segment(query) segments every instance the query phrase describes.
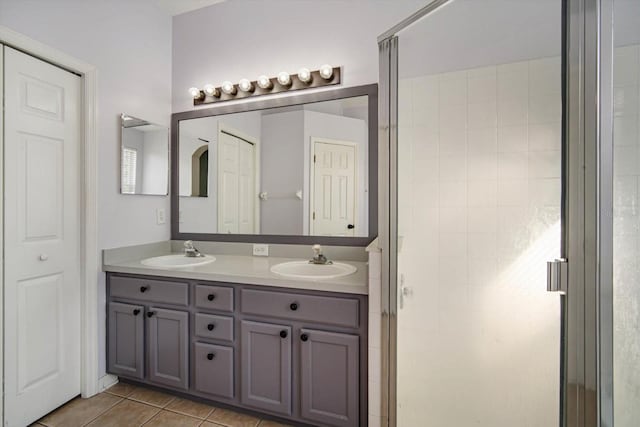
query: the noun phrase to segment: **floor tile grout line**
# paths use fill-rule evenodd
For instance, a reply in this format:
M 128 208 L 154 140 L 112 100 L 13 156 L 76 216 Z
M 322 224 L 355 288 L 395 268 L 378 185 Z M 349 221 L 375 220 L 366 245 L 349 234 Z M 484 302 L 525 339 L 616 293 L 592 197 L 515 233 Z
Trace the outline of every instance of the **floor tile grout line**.
M 93 419 L 86 424 L 83 425 L 83 427 L 86 426 L 91 423 L 111 409 L 125 401 L 129 401 L 135 403 L 144 405 L 156 410 L 159 412 L 154 413 L 154 414 L 150 419 L 154 418 L 158 413 L 162 411 L 162 408 L 149 404 L 145 402 L 138 401 L 131 399 L 125 398 L 121 398 L 121 400 L 102 413 L 98 416 Z M 148 420 L 140 426 L 138 427 L 140 427 L 148 422 L 150 420 Z
M 100 413 L 98 415 L 82 425 L 83 427 L 88 425 L 107 412 L 124 401 L 125 399 L 119 396 L 116 396 L 120 398 L 120 400 L 119 400 Z
M 145 404 L 152 407 L 157 408 L 164 409 L 174 401 L 177 399 L 173 397 L 163 406 L 157 405 L 143 400 L 132 398 L 126 397 L 128 398 L 124 398 L 133 402 Z
M 149 419 L 140 425 L 140 427 L 141 427 L 147 424 L 156 417 L 157 417 L 162 411 L 161 407 L 156 413 L 152 415 Z M 155 407 L 153 407 L 157 409 L 159 408 Z
M 166 407 L 162 409 L 181 415 L 182 415 L 201 420 L 206 421 L 209 416 L 214 412 L 216 408 L 212 408 L 204 418 L 186 413 L 187 412 L 181 412 L 177 410 L 168 407 L 170 404 Z

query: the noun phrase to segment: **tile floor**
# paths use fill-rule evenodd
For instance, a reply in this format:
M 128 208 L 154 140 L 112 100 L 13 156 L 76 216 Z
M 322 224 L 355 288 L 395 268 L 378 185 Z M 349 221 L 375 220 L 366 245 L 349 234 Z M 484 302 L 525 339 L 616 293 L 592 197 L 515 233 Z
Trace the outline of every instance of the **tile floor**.
M 279 423 L 228 410 L 173 396 L 160 392 L 123 383 L 118 383 L 104 392 L 87 399 L 77 398 L 44 417 L 32 425 L 32 427 L 79 427 L 83 426 L 102 427 L 179 427 L 287 427 Z

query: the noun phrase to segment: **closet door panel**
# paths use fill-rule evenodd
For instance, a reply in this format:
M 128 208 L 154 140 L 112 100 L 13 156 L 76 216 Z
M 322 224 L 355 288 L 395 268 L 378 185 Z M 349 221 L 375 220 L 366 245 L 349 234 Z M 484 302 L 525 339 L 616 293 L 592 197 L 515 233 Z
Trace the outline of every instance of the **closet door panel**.
M 80 107 L 81 79 L 75 75 L 18 51 L 5 47 L 5 107 L 4 174 L 5 322 L 15 326 L 6 330 L 5 422 L 9 425 L 27 425 L 79 394 L 80 390 L 80 285 L 80 130 L 81 126 Z

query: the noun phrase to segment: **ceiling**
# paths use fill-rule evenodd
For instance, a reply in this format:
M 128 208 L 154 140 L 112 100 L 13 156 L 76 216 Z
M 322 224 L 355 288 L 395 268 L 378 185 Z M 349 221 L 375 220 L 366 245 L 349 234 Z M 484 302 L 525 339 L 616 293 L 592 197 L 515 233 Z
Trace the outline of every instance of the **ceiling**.
M 205 7 L 220 3 L 227 0 L 152 0 L 159 8 L 163 10 L 167 13 L 173 16 L 188 12 Z

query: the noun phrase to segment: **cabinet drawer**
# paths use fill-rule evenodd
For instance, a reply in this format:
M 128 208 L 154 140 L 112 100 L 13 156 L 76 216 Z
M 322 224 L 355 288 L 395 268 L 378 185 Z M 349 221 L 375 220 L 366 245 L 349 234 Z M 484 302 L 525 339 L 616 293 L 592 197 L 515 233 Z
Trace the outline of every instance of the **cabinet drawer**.
M 143 300 L 149 302 L 170 304 L 184 306 L 188 306 L 188 284 L 186 283 L 127 277 L 111 276 L 110 281 L 110 296 L 113 298 L 119 298 Z
M 356 328 L 359 324 L 359 303 L 357 299 L 334 297 L 328 297 L 247 289 L 242 289 L 241 294 L 241 309 L 243 313 L 257 315 L 313 322 Z
M 220 340 L 233 341 L 234 337 L 233 324 L 233 317 L 213 315 L 201 313 L 195 313 L 195 335 L 204 338 Z
M 194 348 L 195 374 L 195 389 L 201 392 L 218 396 L 225 397 L 230 399 L 234 397 L 234 365 L 233 348 L 203 343 L 195 343 Z
M 234 300 L 233 296 L 234 288 L 198 284 L 195 288 L 195 307 L 228 312 L 233 312 L 234 308 Z

